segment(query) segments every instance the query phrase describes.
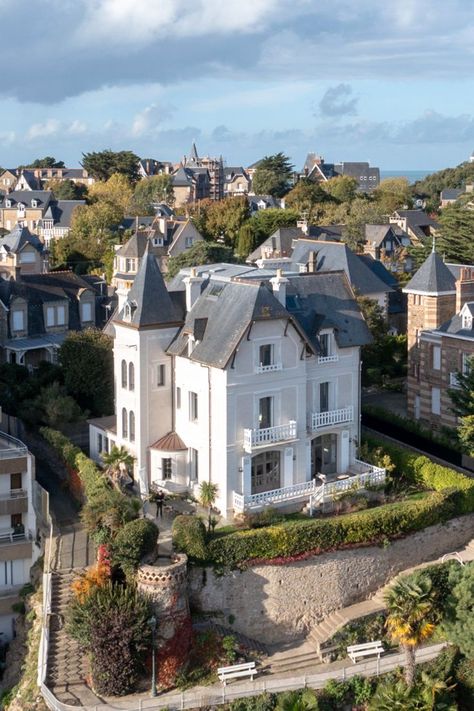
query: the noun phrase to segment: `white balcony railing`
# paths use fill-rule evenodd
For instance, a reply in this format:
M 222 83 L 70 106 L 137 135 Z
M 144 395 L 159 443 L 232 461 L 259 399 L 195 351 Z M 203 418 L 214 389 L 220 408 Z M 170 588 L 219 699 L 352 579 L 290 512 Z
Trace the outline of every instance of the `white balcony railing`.
M 321 364 L 335 362 L 339 361 L 339 357 L 336 353 L 335 355 L 319 356 L 318 359 L 318 363 Z
M 8 434 L 0 432 L 0 459 L 6 459 L 26 456 L 28 452 L 27 448 L 24 443 Z
M 270 505 L 278 506 L 283 503 L 300 500 L 309 500 L 312 508 L 347 491 L 354 491 L 369 486 L 383 484 L 386 476 L 386 470 L 361 461 L 357 460 L 348 468 L 349 473 L 347 477 L 328 482 L 321 483 L 321 477 L 290 486 L 256 494 L 244 495 L 234 491 L 233 498 L 233 508 L 236 513 L 252 510 L 257 510 Z M 352 471 L 357 473 L 351 475 Z
M 353 406 L 334 410 L 325 411 L 327 412 L 312 413 L 311 422 L 311 429 L 314 431 L 324 427 L 345 423 L 349 423 L 353 421 Z
M 282 363 L 275 363 L 267 365 L 260 364 L 256 367 L 256 371 L 257 373 L 261 373 L 274 372 L 282 370 Z
M 244 429 L 244 450 L 250 454 L 256 448 L 265 446 L 280 442 L 296 439 L 297 430 L 296 421 L 291 421 L 285 424 L 261 429 Z
M 450 372 L 449 383 L 451 388 L 458 388 L 460 387 L 458 377 L 458 373 L 456 372 Z

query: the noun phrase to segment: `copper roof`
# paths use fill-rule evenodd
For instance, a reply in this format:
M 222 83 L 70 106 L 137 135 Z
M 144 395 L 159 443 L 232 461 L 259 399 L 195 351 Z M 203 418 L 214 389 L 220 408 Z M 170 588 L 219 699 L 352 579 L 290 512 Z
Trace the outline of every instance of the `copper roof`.
M 179 436 L 174 432 L 169 432 L 152 445 L 150 448 L 162 451 L 178 452 L 179 451 L 187 450 L 187 446 Z

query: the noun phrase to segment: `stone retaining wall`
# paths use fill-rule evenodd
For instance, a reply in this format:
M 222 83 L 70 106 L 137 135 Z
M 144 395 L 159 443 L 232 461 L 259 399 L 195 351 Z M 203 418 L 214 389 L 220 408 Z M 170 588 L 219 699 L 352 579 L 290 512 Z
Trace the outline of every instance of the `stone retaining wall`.
M 435 560 L 446 553 L 462 549 L 474 536 L 474 513 L 451 521 L 444 525 L 437 525 L 392 543 L 387 548 L 367 547 L 324 554 L 307 560 L 279 566 L 260 565 L 242 572 L 234 571 L 219 578 L 211 569 L 189 568 L 190 599 L 193 607 L 203 611 L 216 613 L 216 619 L 229 626 L 229 619 L 237 631 L 268 644 L 287 642 L 305 634 L 332 611 L 367 599 L 400 571 L 430 560 Z

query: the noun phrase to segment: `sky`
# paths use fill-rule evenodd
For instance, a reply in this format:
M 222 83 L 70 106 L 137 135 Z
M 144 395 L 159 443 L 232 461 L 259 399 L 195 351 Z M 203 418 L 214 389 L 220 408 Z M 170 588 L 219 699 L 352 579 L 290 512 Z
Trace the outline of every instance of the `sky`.
M 0 166 L 11 167 L 51 154 L 71 167 L 79 165 L 83 152 L 106 149 L 132 150 L 140 156 L 178 162 L 195 140 L 201 155 L 222 155 L 228 165 L 248 165 L 263 156 L 283 150 L 300 169 L 308 152 L 318 153 L 328 162 L 367 160 L 385 170 L 432 170 L 459 164 L 474 152 L 474 0 L 179 0 L 0 0 L 0 25 L 2 29 L 2 78 L 0 84 Z

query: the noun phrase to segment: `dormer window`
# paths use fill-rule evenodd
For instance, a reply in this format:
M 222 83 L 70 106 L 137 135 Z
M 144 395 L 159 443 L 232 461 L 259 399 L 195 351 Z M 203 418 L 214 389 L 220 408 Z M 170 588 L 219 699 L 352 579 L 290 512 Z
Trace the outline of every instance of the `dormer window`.
M 320 345 L 318 360 L 319 363 L 325 363 L 334 362 L 338 361 L 338 355 L 336 352 L 333 333 L 328 331 L 319 334 L 319 347 Z
M 31 202 L 31 206 L 32 208 L 36 208 L 38 207 L 38 203 L 36 199 L 32 199 Z
M 6 199 L 5 201 L 5 205 L 7 208 L 11 208 L 12 206 L 11 200 L 10 199 Z
M 153 245 L 157 247 L 160 247 L 164 245 L 164 241 L 163 237 L 154 237 L 153 240 Z
M 20 212 L 24 212 L 25 208 L 25 205 L 22 203 L 18 203 L 17 206 L 17 210 Z
M 464 314 L 462 318 L 462 328 L 465 329 L 471 330 L 472 328 L 472 316 L 469 314 Z

